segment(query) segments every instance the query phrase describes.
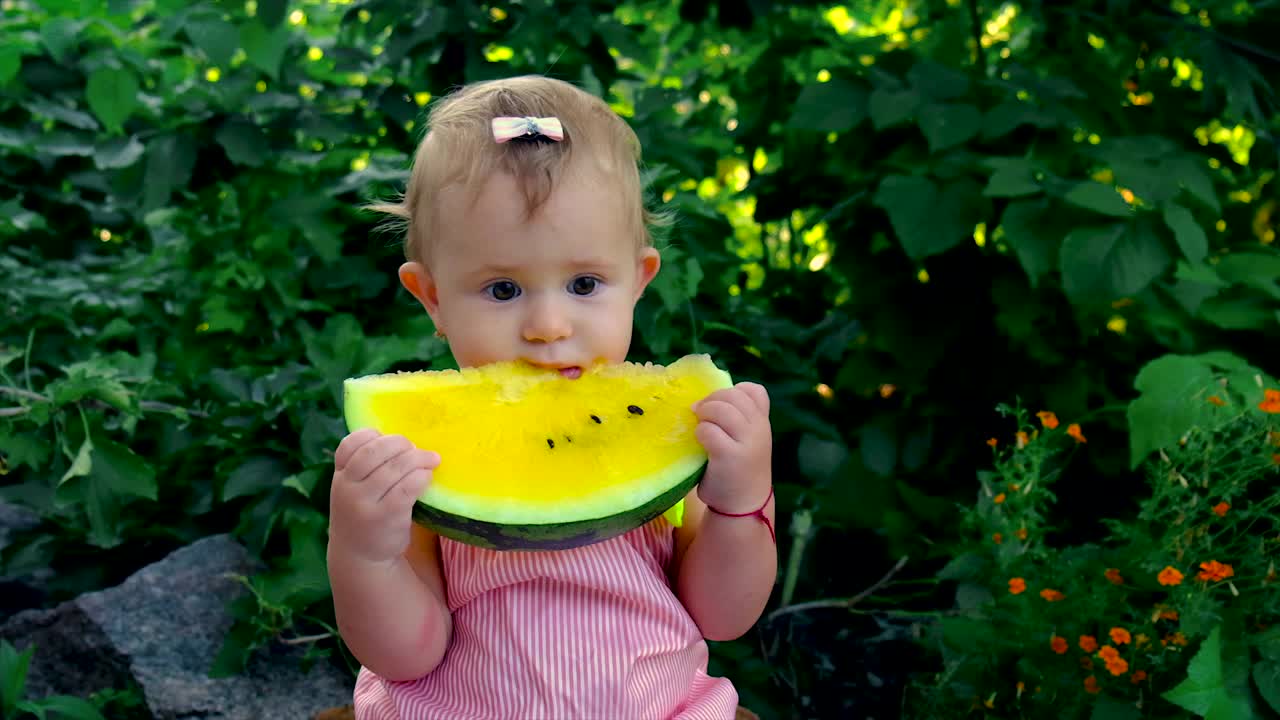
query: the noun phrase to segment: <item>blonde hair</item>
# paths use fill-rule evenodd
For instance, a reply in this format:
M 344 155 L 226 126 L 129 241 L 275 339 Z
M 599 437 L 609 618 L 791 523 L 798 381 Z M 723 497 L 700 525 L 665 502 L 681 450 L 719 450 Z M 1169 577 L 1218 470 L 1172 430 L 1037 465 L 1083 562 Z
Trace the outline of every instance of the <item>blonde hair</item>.
M 603 100 L 564 81 L 540 76 L 521 76 L 469 84 L 436 102 L 429 111 L 426 134 L 416 150 L 408 186 L 398 202 L 370 204 L 368 209 L 394 217 L 393 225 L 405 232 L 404 253 L 409 260 L 425 260 L 437 234 L 436 221 L 439 211 L 437 199 L 445 189 L 462 188 L 473 202 L 481 185 L 496 171 L 511 174 L 524 195 L 526 218 L 535 215 L 567 172 L 585 171 L 614 184 L 639 245 L 653 245 L 651 229 L 666 225 L 670 219 L 645 207 L 639 169 L 641 152 L 637 135 Z M 499 144 L 494 139 L 490 121 L 499 116 L 559 117 L 564 129 L 563 141 L 522 138 Z

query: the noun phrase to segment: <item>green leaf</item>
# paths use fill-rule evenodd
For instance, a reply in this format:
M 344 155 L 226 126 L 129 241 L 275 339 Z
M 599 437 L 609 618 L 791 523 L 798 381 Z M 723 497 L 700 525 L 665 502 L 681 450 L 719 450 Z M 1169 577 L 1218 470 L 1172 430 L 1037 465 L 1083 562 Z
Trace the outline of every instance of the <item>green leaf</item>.
M 323 473 L 319 469 L 311 468 L 304 471 L 287 477 L 283 479 L 282 485 L 295 490 L 302 494 L 305 498 L 310 498 L 315 489 L 323 477 Z
M 1039 287 L 1041 279 L 1055 270 L 1059 264 L 1059 249 L 1062 244 L 1062 237 L 1053 232 L 1048 200 L 1042 199 L 1034 201 L 1022 200 L 1012 201 L 1006 208 L 1000 222 L 1005 231 L 1005 241 L 1014 251 L 1033 288 Z
M 50 717 L 68 720 L 104 720 L 103 716 L 95 706 L 87 700 L 79 697 L 64 695 L 52 695 L 44 698 L 37 702 L 47 711 L 53 713 Z
M 170 133 L 153 138 L 147 145 L 146 162 L 144 174 L 146 185 L 143 204 L 145 209 L 153 210 L 167 204 L 174 190 L 184 187 L 190 179 L 196 157 L 195 149 L 187 136 Z
M 273 456 L 253 455 L 246 460 L 230 473 L 222 489 L 220 499 L 224 502 L 240 497 L 256 495 L 260 492 L 277 487 L 288 474 L 288 468 L 282 460 Z
M 1140 395 L 1131 402 L 1126 412 L 1130 435 L 1130 467 L 1135 468 L 1149 454 L 1161 448 L 1174 445 L 1188 429 L 1198 424 L 1211 408 L 1206 399 L 1213 387 L 1214 375 L 1211 368 L 1198 358 L 1178 355 L 1166 355 L 1150 362 L 1141 369 L 1133 383 Z
M 940 189 L 930 178 L 919 176 L 889 175 L 881 182 L 873 201 L 887 212 L 894 231 L 908 256 L 917 260 L 949 250 L 972 236 L 974 228 L 986 212 L 986 202 L 976 184 L 966 179 L 947 184 Z
M 926 104 L 919 110 L 919 124 L 928 142 L 932 154 L 962 144 L 976 136 L 980 132 L 982 116 L 976 107 L 970 104 L 944 103 L 942 104 Z
M 1201 263 L 1209 253 L 1208 239 L 1204 231 L 1196 222 L 1190 210 L 1175 203 L 1171 202 L 1164 205 L 1163 218 L 1169 228 L 1174 231 L 1176 241 L 1184 256 L 1192 263 Z
M 969 77 L 963 73 L 933 60 L 923 60 L 913 64 L 906 77 L 913 87 L 926 97 L 936 100 L 948 100 L 963 96 L 969 91 Z
M 127 446 L 116 442 L 97 433 L 94 439 L 94 460 L 92 470 L 89 474 L 89 480 L 117 495 L 125 495 L 154 501 L 158 499 L 158 486 L 154 467 L 150 463 Z
M 1124 200 L 1115 188 L 1092 180 L 1079 182 L 1064 196 L 1064 200 L 1070 204 L 1102 214 L 1117 217 L 1129 217 L 1132 213 L 1132 209 Z
M 847 79 L 834 78 L 827 82 L 805 85 L 795 103 L 787 127 L 824 132 L 843 132 L 854 128 L 867 117 L 868 93 L 864 88 Z
M 42 24 L 39 31 L 41 40 L 54 58 L 61 62 L 66 60 L 66 55 L 76 42 L 80 32 L 87 24 L 88 20 L 78 20 L 66 16 L 61 17 L 55 17 Z
M 1212 178 L 1207 169 L 1207 158 L 1191 154 L 1185 154 L 1165 161 L 1169 174 L 1178 179 L 1179 184 L 1185 191 L 1212 211 L 1214 216 L 1220 215 L 1222 211 L 1219 198 L 1215 190 Z
M 988 183 L 983 192 L 986 197 L 1022 197 L 1040 193 L 1043 189 L 1034 176 L 1035 170 L 1030 161 L 1023 158 L 1011 158 L 1000 163 L 995 171 L 990 177 Z
M 1215 627 L 1192 658 L 1188 668 L 1188 677 L 1171 690 L 1162 694 L 1163 698 L 1189 711 L 1202 716 L 1206 715 L 1221 695 L 1225 694 L 1222 670 L 1220 638 L 1220 627 Z
M 86 476 L 91 472 L 93 465 L 93 460 L 92 458 L 94 446 L 90 437 L 86 436 L 82 442 L 78 451 L 71 465 L 59 480 L 59 486 L 73 478 Z
M 202 14 L 188 17 L 184 26 L 184 30 L 195 46 L 199 48 L 213 65 L 225 68 L 230 65 L 234 53 L 238 47 L 239 33 L 235 25 L 215 15 Z
M 1141 716 L 1141 711 L 1132 701 L 1128 702 L 1104 695 L 1099 697 L 1092 710 L 1089 720 L 1139 720 Z
M 1214 267 L 1218 276 L 1227 282 L 1243 284 L 1266 295 L 1274 300 L 1280 301 L 1280 255 L 1257 252 L 1237 252 L 1222 255 Z
M 142 156 L 146 148 L 136 136 L 116 137 L 110 139 L 95 149 L 94 156 L 94 165 L 100 170 L 115 170 L 133 166 Z
M 872 424 L 864 427 L 861 433 L 860 451 L 864 466 L 873 472 L 883 477 L 891 474 L 896 466 L 898 458 L 898 441 L 896 435 L 888 428 L 879 424 Z
M 914 116 L 916 109 L 921 104 L 921 98 L 918 92 L 911 90 L 896 91 L 883 89 L 877 89 L 871 93 L 869 100 L 869 112 L 875 129 L 880 130 L 906 122 Z
M 286 16 L 288 3 L 287 0 L 259 0 L 257 4 L 257 19 L 267 28 L 273 28 L 279 25 Z
M 987 572 L 989 565 L 986 556 L 977 552 L 970 551 L 957 556 L 948 562 L 937 574 L 938 579 L 954 581 L 967 580 L 977 578 Z
M 100 67 L 89 75 L 86 91 L 86 99 L 90 108 L 108 130 L 119 130 L 124 122 L 140 104 L 138 95 L 140 87 L 137 79 L 131 71 L 122 68 Z
M 802 474 L 816 483 L 828 482 L 835 478 L 838 470 L 849 460 L 850 452 L 843 442 L 821 438 L 811 433 L 806 432 L 802 434 L 798 444 L 798 465 Z
M 215 135 L 217 142 L 222 145 L 229 159 L 234 163 L 251 167 L 259 167 L 267 160 L 270 148 L 258 127 L 248 122 L 232 121 L 221 126 Z
M 289 25 L 280 24 L 270 31 L 260 22 L 249 21 L 240 27 L 240 43 L 250 64 L 259 69 L 273 79 L 278 79 L 280 66 L 291 37 Z
M 1172 261 L 1159 238 L 1145 222 L 1117 223 L 1100 227 L 1080 227 L 1067 234 L 1061 249 L 1060 262 L 1065 292 L 1075 304 L 1097 304 L 1136 294 L 1162 275 Z
M 1254 682 L 1263 698 L 1274 712 L 1280 713 L 1280 661 L 1271 660 L 1269 661 L 1261 661 L 1255 664 L 1252 669 L 1252 675 Z
M 1248 296 L 1232 296 L 1219 294 L 1201 301 L 1196 311 L 1197 316 L 1219 327 L 1230 330 L 1261 330 L 1273 327 L 1275 323 L 1273 305 L 1263 298 Z
M 7 85 L 18 73 L 21 68 L 24 49 L 16 45 L 0 47 L 0 87 Z
M 10 718 L 16 705 L 25 695 L 24 690 L 30 662 L 35 650 L 35 645 L 31 644 L 20 654 L 8 640 L 0 640 L 0 715 Z

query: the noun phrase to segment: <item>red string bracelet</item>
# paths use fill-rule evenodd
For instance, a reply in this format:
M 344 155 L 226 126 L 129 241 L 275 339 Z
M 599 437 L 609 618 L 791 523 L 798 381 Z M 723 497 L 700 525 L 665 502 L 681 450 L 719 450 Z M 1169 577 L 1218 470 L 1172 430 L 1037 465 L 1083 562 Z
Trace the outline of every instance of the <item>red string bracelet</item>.
M 715 514 L 728 517 L 750 517 L 754 516 L 759 517 L 769 530 L 772 541 L 776 546 L 776 535 L 773 525 L 764 512 L 769 502 L 774 496 L 774 489 L 771 487 L 769 494 L 763 504 L 756 510 L 744 513 L 728 513 L 718 510 L 710 505 L 706 505 L 707 509 Z

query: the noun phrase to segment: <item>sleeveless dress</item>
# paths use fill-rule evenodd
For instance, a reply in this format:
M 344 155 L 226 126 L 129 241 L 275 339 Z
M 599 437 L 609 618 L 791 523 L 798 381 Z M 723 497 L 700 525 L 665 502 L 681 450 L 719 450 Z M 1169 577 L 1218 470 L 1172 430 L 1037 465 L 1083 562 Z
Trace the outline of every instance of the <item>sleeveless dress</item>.
M 732 720 L 739 696 L 729 680 L 707 675 L 708 648 L 699 630 L 672 590 L 665 571 L 675 549 L 673 527 L 663 516 L 628 533 L 584 547 L 554 552 L 493 551 L 439 538 L 453 629 L 451 643 L 440 666 L 419 680 L 390 682 L 361 667 L 353 693 L 356 720 Z

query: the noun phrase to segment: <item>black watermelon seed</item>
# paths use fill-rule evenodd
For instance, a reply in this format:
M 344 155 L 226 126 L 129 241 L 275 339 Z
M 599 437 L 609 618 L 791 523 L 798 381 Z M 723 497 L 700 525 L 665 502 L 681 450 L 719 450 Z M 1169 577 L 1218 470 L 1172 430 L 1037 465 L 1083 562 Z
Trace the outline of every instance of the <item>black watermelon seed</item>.
M 566 435 L 564 436 L 565 440 L 570 443 L 572 443 L 572 439 L 570 436 Z
M 549 448 L 554 449 L 555 445 L 553 440 L 549 438 L 546 441 L 549 447 Z
M 637 415 L 643 415 L 644 413 L 643 409 L 635 405 L 629 405 L 627 408 L 629 413 Z
M 602 423 L 602 420 L 597 416 L 593 414 L 594 415 L 590 415 L 590 417 L 595 423 L 600 424 Z

